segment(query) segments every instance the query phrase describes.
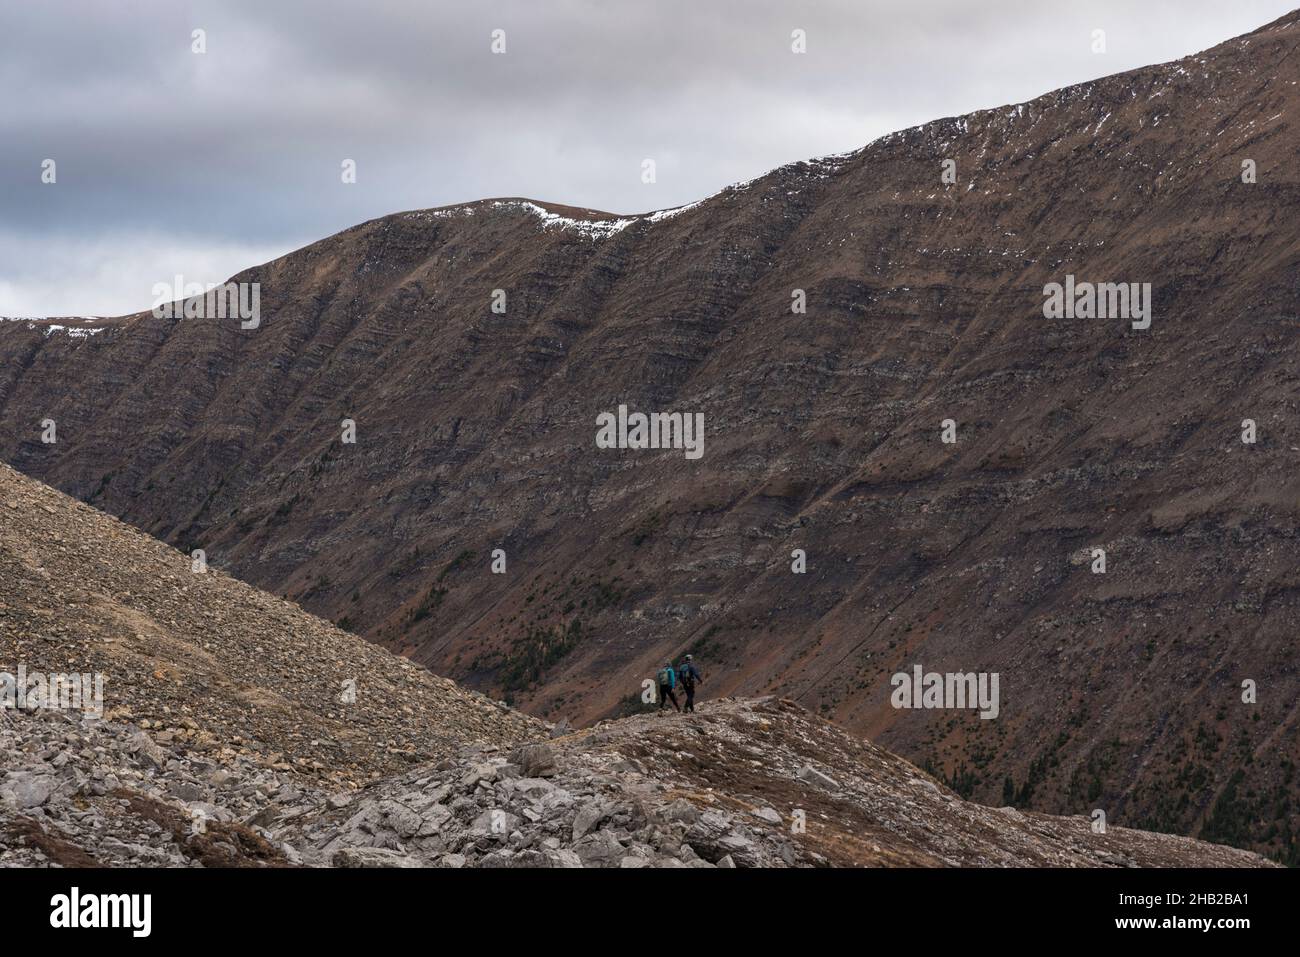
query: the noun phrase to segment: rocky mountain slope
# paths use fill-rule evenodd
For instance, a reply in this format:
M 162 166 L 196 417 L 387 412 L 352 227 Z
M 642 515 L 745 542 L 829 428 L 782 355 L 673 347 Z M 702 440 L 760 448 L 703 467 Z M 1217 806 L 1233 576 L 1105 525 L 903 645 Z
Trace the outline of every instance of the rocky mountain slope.
M 723 700 L 692 716 L 649 713 L 579 731 L 551 726 L 496 704 L 219 573 L 195 573 L 188 558 L 103 514 L 0 465 L 0 674 L 96 673 L 103 677 L 102 714 L 92 708 L 0 707 L 0 865 L 331 866 L 609 866 L 712 867 L 996 864 L 1261 866 L 1257 855 L 1186 839 L 1117 829 L 1094 835 L 1086 818 L 1058 819 L 970 805 L 902 760 L 782 700 Z M 353 675 L 357 701 L 339 703 L 335 688 Z
M 214 564 L 458 680 L 541 715 L 585 721 L 622 712 L 660 661 L 690 648 L 704 662 L 711 696 L 780 693 L 932 769 L 968 798 L 1072 815 L 1102 807 L 1113 821 L 1200 835 L 1300 861 L 1297 840 L 1297 497 L 1296 350 L 1300 246 L 1296 165 L 1300 18 L 1296 13 L 1202 54 L 890 135 L 853 154 L 792 165 L 681 210 L 629 218 L 513 199 L 401 214 L 363 224 L 235 278 L 261 284 L 261 325 L 134 316 L 98 323 L 0 322 L 0 457 L 184 549 L 205 548 Z M 890 675 L 920 665 L 931 671 L 998 672 L 1003 696 L 999 718 L 890 707 Z M 596 448 L 596 417 L 618 408 L 705 414 L 705 454 Z M 1151 283 L 1153 320 L 1044 318 L 1044 285 L 1081 281 Z M 1092 548 L 1106 549 L 1106 573 L 1092 573 Z M 340 442 L 342 420 L 356 422 L 356 444 Z M 58 442 L 41 442 L 44 419 L 57 421 Z M 504 550 L 506 573 L 490 573 L 492 550 Z M 791 573 L 793 550 L 806 552 L 807 573 Z M 1241 442 L 1244 419 L 1256 423 L 1258 442 Z M 1242 702 L 1242 681 L 1257 683 L 1257 702 Z M 952 419 L 957 442 L 941 442 L 941 422 Z
M 468 744 L 509 743 L 544 735 L 545 725 L 340 630 L 292 605 L 214 570 L 195 572 L 192 560 L 138 531 L 0 464 L 0 672 L 15 676 L 21 664 L 29 674 L 103 674 L 103 718 L 137 726 L 159 745 L 175 744 L 215 758 L 246 760 L 256 767 L 298 772 L 329 786 L 353 787 Z
M 280 832 L 314 859 L 488 866 L 749 867 L 814 866 L 1184 866 L 1211 867 L 1263 866 L 1267 861 L 1250 853 L 1173 836 L 1114 828 L 1095 834 L 1086 816 L 1060 818 L 968 803 L 905 761 L 809 714 L 791 701 L 768 698 L 723 700 L 706 704 L 696 715 L 648 714 L 601 722 L 594 728 L 504 754 L 472 752 L 439 768 L 415 770 L 370 790 L 346 808 L 322 808 L 299 816 Z

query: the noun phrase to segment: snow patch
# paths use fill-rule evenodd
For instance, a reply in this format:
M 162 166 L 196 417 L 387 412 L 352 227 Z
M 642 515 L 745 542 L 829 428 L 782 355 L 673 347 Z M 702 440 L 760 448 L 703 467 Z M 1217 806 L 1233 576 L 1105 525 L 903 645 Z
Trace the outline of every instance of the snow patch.
M 584 220 L 565 217 L 552 212 L 537 204 L 526 201 L 494 201 L 491 205 L 495 208 L 508 208 L 521 209 L 531 213 L 540 218 L 544 229 L 556 228 L 576 231 L 590 238 L 603 239 L 615 234 L 637 221 L 642 217 L 621 218 L 613 220 Z
M 648 222 L 655 223 L 673 218 L 683 213 L 698 207 L 705 201 L 700 200 L 685 205 L 668 209 L 656 211 L 645 217 Z

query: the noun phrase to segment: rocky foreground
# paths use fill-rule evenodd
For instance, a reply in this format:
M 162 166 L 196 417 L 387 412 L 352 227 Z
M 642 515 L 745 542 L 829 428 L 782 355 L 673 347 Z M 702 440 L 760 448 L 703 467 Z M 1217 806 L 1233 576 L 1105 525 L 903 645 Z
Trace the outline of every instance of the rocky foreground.
M 135 725 L 43 712 L 0 717 L 0 865 L 35 866 L 669 867 L 904 866 L 1270 866 L 1256 854 L 1179 837 L 1115 828 L 1098 835 L 1084 816 L 1065 818 L 983 807 L 964 801 L 901 759 L 808 714 L 789 702 L 769 698 L 712 702 L 694 716 L 643 714 L 514 748 L 491 744 L 464 747 L 443 759 L 356 790 L 336 791 L 291 766 L 267 767 L 245 754 L 197 753 L 177 744 L 165 747 Z
M 1097 835 L 1085 816 L 1061 818 L 969 804 L 903 760 L 779 698 L 728 699 L 704 704 L 697 715 L 650 712 L 578 730 L 537 721 L 413 666 L 290 605 L 214 572 L 194 572 L 189 558 L 94 510 L 0 465 L 0 671 L 99 673 L 105 678 L 102 718 L 80 710 L 0 708 L 0 866 L 387 866 L 702 867 L 915 865 L 1268 866 L 1257 855 L 1188 839 L 1116 828 Z

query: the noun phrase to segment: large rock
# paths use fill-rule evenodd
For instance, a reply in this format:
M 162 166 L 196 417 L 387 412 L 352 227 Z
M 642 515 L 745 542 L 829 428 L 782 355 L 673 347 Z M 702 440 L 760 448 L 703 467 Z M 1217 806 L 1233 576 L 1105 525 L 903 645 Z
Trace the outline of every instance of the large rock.
M 626 855 L 626 850 L 620 841 L 609 830 L 601 830 L 587 836 L 573 847 L 573 851 L 581 860 L 585 866 L 612 866 Z
M 547 744 L 530 744 L 519 748 L 510 755 L 509 761 L 520 769 L 521 776 L 525 778 L 542 778 L 554 776 L 558 771 L 554 750 Z
M 661 816 L 667 821 L 688 825 L 693 824 L 699 820 L 702 813 L 701 809 L 687 800 L 678 798 L 661 810 Z
M 47 775 L 27 774 L 15 775 L 3 788 L 12 793 L 18 808 L 26 810 L 42 806 L 49 800 L 55 788 L 54 781 Z
M 336 867 L 367 868 L 415 868 L 423 866 L 420 860 L 394 850 L 379 848 L 344 848 L 335 852 L 332 858 L 332 864 Z
M 827 775 L 809 765 L 804 765 L 797 774 L 799 779 L 824 789 L 833 791 L 839 789 L 839 785 Z
M 575 844 L 609 814 L 609 808 L 596 801 L 592 801 L 582 806 L 575 815 L 572 827 L 572 840 Z
M 145 732 L 141 730 L 131 735 L 127 742 L 127 749 L 139 758 L 157 768 L 161 768 L 165 766 L 167 759 L 167 752 L 160 746 Z
M 419 833 L 425 822 L 419 814 L 409 808 L 392 801 L 382 801 L 378 807 L 382 824 L 392 830 L 403 840 L 415 837 Z

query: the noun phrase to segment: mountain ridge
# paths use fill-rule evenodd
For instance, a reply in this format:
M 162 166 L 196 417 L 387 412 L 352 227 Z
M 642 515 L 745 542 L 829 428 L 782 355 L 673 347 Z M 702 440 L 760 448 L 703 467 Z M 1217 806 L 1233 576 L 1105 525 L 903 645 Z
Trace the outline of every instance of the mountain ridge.
M 425 213 L 447 213 L 486 205 L 511 204 L 532 205 L 565 217 L 581 214 L 585 219 L 612 222 L 623 220 L 644 220 L 693 208 L 727 191 L 743 188 L 777 172 L 795 167 L 829 161 L 847 160 L 883 141 L 911 133 L 923 131 L 929 127 L 1007 110 L 1020 110 L 1050 96 L 1081 90 L 1105 81 L 1132 76 L 1195 59 L 1231 43 L 1240 43 L 1290 25 L 1300 18 L 1300 8 L 1254 30 L 1222 43 L 1175 59 L 1102 76 L 1043 93 L 1024 101 L 976 110 L 969 113 L 936 118 L 878 136 L 863 146 L 843 152 L 790 161 L 750 179 L 738 181 L 700 199 L 675 206 L 635 213 L 619 213 L 543 199 L 520 196 L 496 196 L 432 207 L 423 207 L 387 213 L 344 228 L 322 239 L 286 252 L 284 256 L 292 255 L 342 233 L 393 217 Z M 67 319 L 111 322 L 143 315 L 144 310 L 111 316 L 79 317 L 69 316 L 26 316 L 0 317 L 0 321 L 54 322 Z M 232 282 L 245 272 L 267 264 L 253 264 L 229 278 Z

